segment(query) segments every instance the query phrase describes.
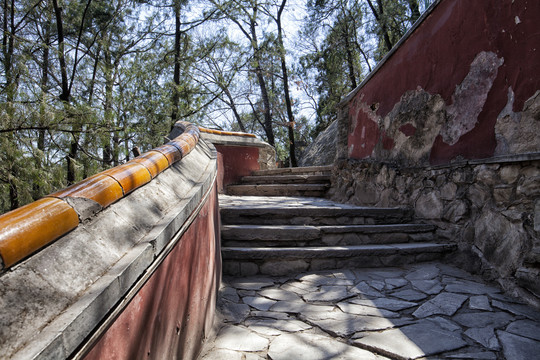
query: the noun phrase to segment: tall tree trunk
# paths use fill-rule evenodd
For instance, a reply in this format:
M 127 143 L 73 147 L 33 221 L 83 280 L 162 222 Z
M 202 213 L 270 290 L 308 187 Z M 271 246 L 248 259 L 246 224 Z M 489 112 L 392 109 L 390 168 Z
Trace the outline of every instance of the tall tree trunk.
M 242 132 L 246 132 L 245 125 L 244 125 L 239 113 L 238 112 L 237 108 L 231 93 L 230 92 L 226 84 L 222 88 L 222 89 L 224 93 L 227 97 L 229 102 L 229 105 L 235 117 L 236 121 L 239 126 L 239 127 Z
M 174 88 L 172 94 L 172 102 L 171 125 L 171 130 L 174 125 L 178 119 L 178 111 L 180 95 L 179 93 L 180 79 L 180 62 L 181 40 L 182 35 L 181 28 L 181 5 L 180 0 L 174 0 L 175 26 L 175 32 L 174 55 L 174 72 L 173 76 Z
M 67 70 L 65 58 L 64 41 L 64 34 L 62 14 L 62 8 L 58 6 L 58 0 L 52 0 L 53 8 L 55 13 L 58 41 L 58 57 L 60 65 L 61 77 L 61 93 L 59 97 L 64 105 L 64 111 L 65 117 L 69 120 L 71 119 L 70 106 L 70 96 L 69 83 L 67 75 Z M 66 159 L 67 163 L 67 182 L 69 186 L 76 181 L 76 168 L 75 163 L 77 158 L 78 150 L 79 133 L 81 129 L 79 125 L 72 123 L 72 139 Z
M 349 30 L 347 25 L 343 32 L 343 36 L 345 41 L 346 55 L 347 62 L 349 74 L 349 78 L 351 85 L 351 90 L 354 90 L 357 86 L 356 78 L 354 68 L 354 61 L 352 47 L 349 37 L 349 33 L 348 32 Z
M 108 48 L 104 52 L 104 61 L 105 91 L 104 112 L 105 128 L 105 132 L 103 136 L 103 152 L 102 167 L 105 169 L 111 167 L 113 155 L 111 144 L 111 138 L 113 123 L 113 118 L 114 116 L 112 107 L 113 99 L 113 84 L 114 80 L 113 73 L 112 55 Z
M 43 25 L 44 31 L 44 36 L 43 53 L 41 70 L 42 74 L 41 81 L 40 108 L 40 115 L 39 124 L 41 128 L 38 131 L 38 136 L 37 147 L 40 152 L 36 159 L 36 167 L 39 172 L 41 172 L 42 164 L 42 155 L 45 151 L 45 138 L 46 132 L 44 128 L 47 123 L 46 104 L 46 96 L 48 92 L 49 53 L 51 26 L 51 22 L 50 11 L 46 11 L 46 18 Z M 33 199 L 36 200 L 42 196 L 42 190 L 39 183 L 35 181 L 33 188 Z
M 15 77 L 13 72 L 14 54 L 14 36 L 16 27 L 15 24 L 15 4 L 14 0 L 4 0 L 3 27 L 2 49 L 3 55 L 5 79 L 6 103 L 6 109 L 8 121 L 12 122 L 14 120 L 15 110 L 14 105 L 16 88 Z M 10 209 L 17 209 L 20 205 L 16 181 L 18 174 L 18 170 L 15 163 L 16 157 L 15 153 L 16 149 L 13 132 L 9 132 L 7 135 L 6 163 L 7 167 L 9 192 Z
M 411 25 L 415 23 L 418 18 L 419 18 L 421 14 L 420 15 L 419 5 L 417 0 L 408 0 L 409 6 L 411 13 L 410 23 Z
M 288 127 L 289 149 L 289 154 L 292 167 L 297 167 L 296 151 L 295 148 L 296 147 L 294 133 L 294 124 L 295 126 L 294 116 L 292 110 L 292 105 L 289 92 L 288 73 L 286 62 L 285 49 L 283 41 L 281 18 L 287 0 L 282 0 L 277 16 L 278 42 L 283 80 L 286 108 L 288 119 Z
M 375 18 L 381 27 L 381 32 L 383 36 L 384 42 L 389 52 L 393 46 L 389 36 L 388 29 L 384 15 L 384 9 L 383 5 L 382 0 L 377 0 L 378 10 L 376 9 L 371 0 L 367 0 L 369 7 L 370 7 Z
M 263 101 L 264 123 L 263 129 L 264 128 L 268 143 L 273 146 L 275 145 L 275 138 L 273 128 L 270 103 L 266 83 L 261 65 L 261 56 L 257 38 L 256 27 L 257 6 L 253 6 L 253 15 L 250 19 L 251 44 L 254 52 L 254 59 L 255 65 L 254 69 L 261 92 L 261 96 Z

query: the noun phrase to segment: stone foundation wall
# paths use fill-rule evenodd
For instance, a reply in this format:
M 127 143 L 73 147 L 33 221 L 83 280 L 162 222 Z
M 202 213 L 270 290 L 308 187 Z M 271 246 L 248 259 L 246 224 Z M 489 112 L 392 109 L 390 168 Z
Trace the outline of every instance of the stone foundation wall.
M 451 261 L 471 271 L 479 272 L 489 279 L 498 281 L 507 291 L 526 299 L 532 304 L 540 305 L 540 153 L 462 162 L 444 166 L 426 167 L 401 167 L 395 164 L 366 160 L 342 160 L 337 162 L 333 171 L 332 186 L 329 195 L 333 200 L 358 205 L 383 206 L 405 205 L 413 208 L 417 221 L 438 225 L 437 235 L 440 241 L 456 242 L 459 246 L 458 255 L 452 255 Z

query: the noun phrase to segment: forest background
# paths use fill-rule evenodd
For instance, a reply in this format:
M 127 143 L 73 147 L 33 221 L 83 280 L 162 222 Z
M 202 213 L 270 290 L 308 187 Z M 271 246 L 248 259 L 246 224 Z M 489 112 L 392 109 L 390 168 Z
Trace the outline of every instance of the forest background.
M 336 106 L 342 97 L 355 88 L 406 32 L 434 0 L 109 0 L 2 0 L 0 19 L 2 30 L 0 61 L 0 213 L 16 208 L 110 167 L 129 161 L 134 155 L 162 144 L 174 123 L 183 120 L 211 128 L 255 133 L 276 148 L 279 161 L 288 166 L 295 166 L 303 149 L 336 118 Z

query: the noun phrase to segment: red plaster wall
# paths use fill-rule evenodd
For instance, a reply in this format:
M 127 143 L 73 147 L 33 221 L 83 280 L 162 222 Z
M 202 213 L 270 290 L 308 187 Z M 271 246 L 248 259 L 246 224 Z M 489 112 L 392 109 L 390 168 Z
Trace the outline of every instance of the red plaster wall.
M 260 169 L 259 160 L 259 148 L 255 147 L 243 146 L 214 145 L 218 152 L 218 178 L 221 182 L 218 186 L 220 190 L 230 184 L 238 182 L 241 178 L 241 177 L 251 175 L 252 172 Z
M 463 136 L 453 145 L 446 144 L 439 134 L 432 147 L 429 162 L 436 164 L 448 162 L 460 155 L 466 158 L 483 158 L 493 156 L 496 145 L 494 126 L 498 115 L 506 105 L 509 85 L 515 93 L 514 111 L 521 111 L 525 101 L 540 88 L 540 30 L 540 0 L 487 0 L 481 1 L 459 0 L 443 0 L 434 10 L 356 95 L 349 105 L 349 132 L 348 141 L 349 157 L 357 159 L 369 157 L 378 142 L 384 141 L 383 147 L 393 146 L 363 109 L 373 104 L 378 106 L 376 114 L 382 118 L 386 116 L 405 92 L 421 88 L 432 94 L 441 94 L 448 107 L 452 102 L 451 95 L 468 73 L 470 65 L 478 53 L 485 51 L 493 52 L 500 58 L 504 58 L 504 64 L 498 69 L 498 73 L 474 128 Z
M 200 350 L 203 339 L 210 329 L 215 308 L 216 296 L 221 275 L 221 266 L 217 193 L 215 186 L 210 196 L 197 217 L 168 256 L 86 356 L 84 360 L 113 359 L 117 360 L 150 359 L 195 359 Z

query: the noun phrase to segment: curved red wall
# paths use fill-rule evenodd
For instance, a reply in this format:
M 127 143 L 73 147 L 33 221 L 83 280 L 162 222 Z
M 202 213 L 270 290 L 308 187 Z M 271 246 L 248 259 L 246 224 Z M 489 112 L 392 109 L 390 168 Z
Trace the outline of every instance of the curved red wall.
M 149 279 L 85 357 L 86 360 L 113 359 L 193 359 L 198 355 L 205 335 L 210 331 L 220 277 L 221 264 L 219 230 L 219 213 L 216 186 L 213 190 L 196 218 L 173 249 Z

